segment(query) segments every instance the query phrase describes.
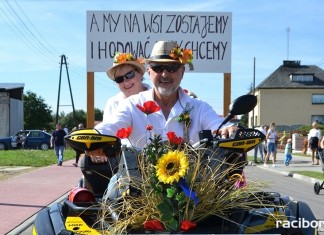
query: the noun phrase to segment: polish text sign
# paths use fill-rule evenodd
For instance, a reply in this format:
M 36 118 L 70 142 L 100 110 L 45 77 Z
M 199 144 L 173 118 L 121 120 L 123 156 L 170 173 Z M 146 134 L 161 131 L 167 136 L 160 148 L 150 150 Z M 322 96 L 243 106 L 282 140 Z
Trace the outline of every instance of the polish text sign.
M 166 40 L 171 40 L 176 41 L 181 48 L 193 49 L 193 58 L 194 72 L 227 73 L 231 73 L 231 48 L 232 26 L 232 14 L 227 12 L 144 12 L 96 11 L 87 11 L 87 72 L 104 72 L 112 65 L 115 52 L 130 52 L 137 57 L 149 58 L 155 41 Z

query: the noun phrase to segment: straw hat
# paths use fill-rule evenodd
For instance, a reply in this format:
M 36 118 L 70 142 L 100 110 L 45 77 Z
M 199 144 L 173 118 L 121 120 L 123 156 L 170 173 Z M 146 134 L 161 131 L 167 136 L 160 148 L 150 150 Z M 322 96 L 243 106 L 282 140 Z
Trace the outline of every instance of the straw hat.
M 155 62 L 173 62 L 182 63 L 183 65 L 188 64 L 189 64 L 190 70 L 193 70 L 192 59 L 193 59 L 192 50 L 188 49 L 181 49 L 175 41 L 159 41 L 154 44 L 151 55 L 148 59 L 145 60 L 146 63 Z
M 176 42 L 172 41 L 157 41 L 153 47 L 151 55 L 147 60 L 146 58 L 146 62 L 155 62 L 153 61 L 160 62 L 178 62 L 180 63 L 179 59 L 175 59 L 170 56 L 170 54 L 171 50 L 172 50 L 178 46 Z
M 110 79 L 115 80 L 115 78 L 114 76 L 117 69 L 119 67 L 122 65 L 124 65 L 128 64 L 133 66 L 140 72 L 144 74 L 145 72 L 144 60 L 142 59 L 137 59 L 130 53 L 122 53 L 116 52 L 114 59 L 113 66 L 109 68 L 106 72 L 106 73 Z

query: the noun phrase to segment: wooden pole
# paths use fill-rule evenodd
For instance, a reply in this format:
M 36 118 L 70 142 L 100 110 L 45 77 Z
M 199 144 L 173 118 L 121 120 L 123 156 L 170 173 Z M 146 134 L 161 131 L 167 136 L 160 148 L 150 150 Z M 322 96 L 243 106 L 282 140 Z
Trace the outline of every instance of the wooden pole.
M 224 73 L 224 83 L 223 98 L 224 102 L 223 107 L 223 116 L 225 117 L 229 112 L 229 106 L 231 102 L 231 73 Z
M 94 72 L 87 72 L 87 128 L 93 128 L 95 120 L 94 119 L 95 115 L 94 114 Z

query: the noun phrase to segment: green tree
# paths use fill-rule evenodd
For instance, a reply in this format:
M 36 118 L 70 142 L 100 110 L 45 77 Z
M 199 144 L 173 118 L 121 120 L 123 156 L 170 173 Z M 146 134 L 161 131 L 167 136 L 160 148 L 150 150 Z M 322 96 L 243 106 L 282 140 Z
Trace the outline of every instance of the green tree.
M 103 111 L 99 110 L 101 109 L 95 108 L 94 111 L 95 117 L 95 121 L 102 121 L 103 117 Z
M 70 132 L 74 127 L 77 127 L 79 123 L 83 123 L 85 127 L 86 121 L 86 113 L 85 111 L 81 109 L 82 110 L 75 110 L 75 118 L 73 112 L 71 112 L 65 115 L 60 115 L 59 120 L 63 127 L 67 127 Z
M 245 114 L 241 115 L 241 117 L 240 122 L 246 127 L 248 127 L 248 114 Z
M 52 112 L 51 107 L 46 104 L 44 99 L 41 97 L 30 91 L 26 91 L 28 92 L 24 95 L 24 128 L 27 129 L 52 129 L 53 124 L 53 120 L 51 114 Z

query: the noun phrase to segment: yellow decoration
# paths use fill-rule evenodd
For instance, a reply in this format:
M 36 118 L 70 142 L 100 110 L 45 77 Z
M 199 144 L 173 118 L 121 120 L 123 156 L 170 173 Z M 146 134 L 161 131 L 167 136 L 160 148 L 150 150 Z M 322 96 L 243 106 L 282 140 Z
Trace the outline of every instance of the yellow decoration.
M 185 156 L 184 152 L 180 151 L 169 151 L 169 152 L 163 155 L 159 158 L 156 166 L 157 170 L 156 174 L 158 178 L 159 181 L 166 184 L 171 184 L 175 181 L 178 182 L 181 177 L 185 176 L 186 173 L 189 167 L 189 163 L 186 156 Z

